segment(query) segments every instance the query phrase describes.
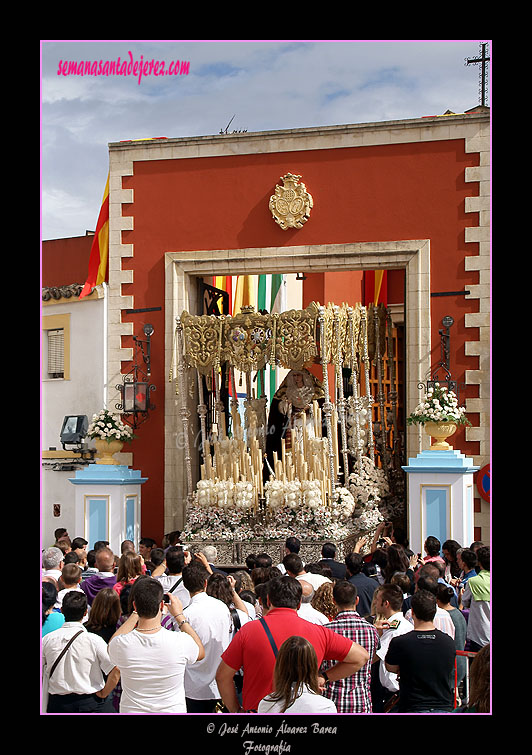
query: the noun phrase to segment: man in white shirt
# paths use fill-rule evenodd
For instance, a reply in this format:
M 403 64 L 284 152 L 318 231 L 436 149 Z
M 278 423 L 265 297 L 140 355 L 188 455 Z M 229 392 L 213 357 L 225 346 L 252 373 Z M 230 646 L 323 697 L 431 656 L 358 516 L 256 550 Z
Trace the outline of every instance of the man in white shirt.
M 294 577 L 299 580 L 309 582 L 316 591 L 324 582 L 331 582 L 331 580 L 323 575 L 309 572 L 306 573 L 302 560 L 298 554 L 290 553 L 282 560 L 288 575 Z
M 52 546 L 46 549 L 45 549 L 42 555 L 42 576 L 52 577 L 57 582 L 61 576 L 61 574 L 64 564 L 64 555 L 60 548 Z
M 165 561 L 167 574 L 157 575 L 155 571 L 152 575 L 160 581 L 163 587 L 164 593 L 169 592 L 177 596 L 185 609 L 190 604 L 190 595 L 183 583 L 183 578 L 182 574 L 185 563 L 185 553 L 181 547 L 171 546 L 166 552 Z
M 120 713 L 186 713 L 184 682 L 185 668 L 189 665 L 204 658 L 203 645 L 185 617 L 180 600 L 172 594 L 168 596 L 171 615 L 176 619 L 180 632 L 169 631 L 160 625 L 164 603 L 164 594 L 162 586 L 158 580 L 151 577 L 141 577 L 134 583 L 131 594 L 134 611 L 111 638 L 108 648 L 111 661 L 120 670 L 122 691 L 120 702 Z
M 119 680 L 120 674 L 109 657 L 106 642 L 98 635 L 88 632 L 81 623 L 87 611 L 87 599 L 83 592 L 71 591 L 63 598 L 62 611 L 65 617 L 65 623 L 60 627 L 42 638 L 43 680 L 48 678 L 48 697 L 46 713 L 116 713 L 111 701 L 108 696 Z M 69 641 L 76 637 L 61 658 L 61 654 Z M 109 676 L 105 682 L 104 674 Z
M 403 595 L 400 586 L 392 584 L 385 584 L 376 589 L 374 606 L 377 615 L 384 616 L 384 620 L 379 620 L 374 623 L 380 638 L 380 643 L 374 657 L 375 669 L 377 680 L 373 679 L 371 689 L 373 713 L 383 712 L 383 708 L 399 691 L 398 675 L 387 670 L 385 664 L 385 657 L 390 643 L 393 638 L 413 630 L 414 626 L 404 616 L 402 612 Z
M 190 603 L 184 610 L 185 616 L 198 635 L 205 649 L 205 656 L 202 661 L 187 668 L 185 672 L 185 689 L 187 712 L 192 713 L 213 713 L 216 705 L 221 698 L 215 678 L 222 654 L 229 644 L 232 636 L 232 625 L 230 612 L 228 606 L 220 600 L 207 594 L 206 588 L 210 573 L 203 564 L 196 560 L 183 568 L 183 582 L 190 595 Z
M 302 596 L 300 608 L 297 611 L 298 616 L 312 623 L 324 625 L 329 624 L 329 619 L 322 613 L 313 607 L 311 604 L 315 591 L 312 585 L 308 582 L 303 580 L 299 580 L 302 588 Z

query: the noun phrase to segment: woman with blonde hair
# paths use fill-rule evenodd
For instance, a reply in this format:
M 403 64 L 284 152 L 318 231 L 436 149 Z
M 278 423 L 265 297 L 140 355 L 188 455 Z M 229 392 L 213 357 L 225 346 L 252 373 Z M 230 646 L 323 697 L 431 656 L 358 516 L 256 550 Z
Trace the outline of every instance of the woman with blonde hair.
M 274 691 L 260 701 L 257 710 L 259 714 L 285 713 L 292 714 L 334 714 L 338 712 L 333 701 L 321 695 L 318 683 L 318 665 L 316 653 L 311 643 L 305 638 L 298 636 L 291 636 L 283 642 L 279 650 L 275 664 L 273 681 Z
M 141 556 L 132 551 L 127 550 L 120 558 L 118 566 L 116 582 L 112 587 L 119 596 L 125 585 L 134 583 L 138 577 L 142 575 L 142 570 L 143 562 Z
M 319 586 L 311 600 L 312 607 L 326 616 L 329 621 L 332 621 L 338 613 L 339 609 L 334 600 L 333 595 L 334 582 L 326 582 Z

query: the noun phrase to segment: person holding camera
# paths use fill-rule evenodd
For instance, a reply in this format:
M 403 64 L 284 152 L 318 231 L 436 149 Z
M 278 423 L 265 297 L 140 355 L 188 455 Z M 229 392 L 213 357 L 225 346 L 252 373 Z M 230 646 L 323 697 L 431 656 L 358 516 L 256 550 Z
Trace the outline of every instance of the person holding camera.
M 184 677 L 187 666 L 202 660 L 205 656 L 203 644 L 183 613 L 182 603 L 176 595 L 164 593 L 161 583 L 156 579 L 147 576 L 138 578 L 131 589 L 132 613 L 114 634 L 109 643 L 109 656 L 114 665 L 120 670 L 122 690 L 120 702 L 120 713 L 186 713 Z M 180 632 L 167 631 L 161 624 L 162 611 L 166 601 Z
M 183 568 L 191 561 L 191 555 L 180 546 L 170 546 L 166 552 L 165 563 L 165 570 L 160 569 L 160 574 L 155 572 L 151 575 L 160 581 L 165 592 L 174 593 L 181 601 L 183 608 L 186 608 L 190 602 L 190 595 L 183 583 Z

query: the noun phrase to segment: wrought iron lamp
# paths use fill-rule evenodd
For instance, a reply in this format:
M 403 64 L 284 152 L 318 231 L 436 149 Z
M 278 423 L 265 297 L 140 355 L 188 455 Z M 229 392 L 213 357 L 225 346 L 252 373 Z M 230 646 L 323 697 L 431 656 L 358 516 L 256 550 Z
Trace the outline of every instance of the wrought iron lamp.
M 148 379 L 151 374 L 151 337 L 154 332 L 153 326 L 148 323 L 144 325 L 143 330 L 146 340 L 142 340 L 134 335 L 133 340 L 135 345 L 134 360 L 134 365 L 130 371 L 123 376 L 123 382 L 115 387 L 121 393 L 121 402 L 114 406 L 121 412 L 123 420 L 135 429 L 143 423 L 148 417 L 149 411 L 156 408 L 150 401 L 150 393 L 155 390 L 155 386 L 150 384 Z M 142 360 L 146 365 L 146 371 L 142 370 L 139 364 L 139 357 L 142 353 Z
M 454 323 L 454 319 L 450 316 L 445 316 L 442 321 L 445 330 L 439 329 L 440 338 L 441 356 L 440 362 L 431 374 L 429 379 L 424 383 L 419 384 L 418 388 L 424 388 L 426 391 L 434 389 L 436 383 L 447 388 L 448 391 L 453 391 L 459 403 L 459 385 L 457 381 L 452 379 L 450 369 L 450 328 Z M 440 370 L 444 371 L 440 377 Z

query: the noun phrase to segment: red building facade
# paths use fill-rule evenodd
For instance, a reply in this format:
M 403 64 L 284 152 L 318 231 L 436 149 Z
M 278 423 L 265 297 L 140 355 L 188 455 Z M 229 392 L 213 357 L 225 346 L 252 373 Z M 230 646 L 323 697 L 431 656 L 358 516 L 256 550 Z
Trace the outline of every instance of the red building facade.
M 179 440 L 182 428 L 173 383 L 168 379 L 173 360 L 175 319 L 183 309 L 198 315 L 197 279 L 218 275 L 288 272 L 304 272 L 304 306 L 311 301 L 355 304 L 364 300 L 363 275 L 368 270 L 387 270 L 387 303 L 396 308 L 405 331 L 405 396 L 407 415 L 422 397 L 417 387 L 440 360 L 440 332 L 443 317 L 452 315 L 450 362 L 451 376 L 463 386 L 460 395 L 473 427 L 457 431 L 452 444 L 483 467 L 489 458 L 489 114 L 475 113 L 469 115 L 320 128 L 109 144 L 110 168 L 110 201 L 108 405 L 116 403 L 115 386 L 132 365 L 133 337 L 141 334 L 144 322 L 152 323 L 151 377 L 155 407 L 132 446 L 133 466 L 149 478 L 143 489 L 142 535 L 157 538 L 182 525 L 186 497 L 185 462 Z M 269 211 L 269 198 L 285 173 L 298 174 L 313 197 L 310 219 L 299 229 L 281 230 Z M 407 457 L 413 456 L 429 443 L 418 428 L 411 428 L 407 440 Z M 486 537 L 490 508 L 479 496 L 476 505 L 479 533 Z

